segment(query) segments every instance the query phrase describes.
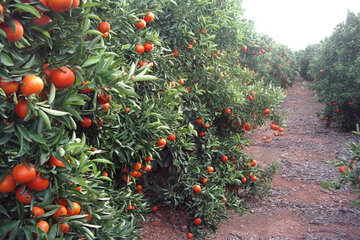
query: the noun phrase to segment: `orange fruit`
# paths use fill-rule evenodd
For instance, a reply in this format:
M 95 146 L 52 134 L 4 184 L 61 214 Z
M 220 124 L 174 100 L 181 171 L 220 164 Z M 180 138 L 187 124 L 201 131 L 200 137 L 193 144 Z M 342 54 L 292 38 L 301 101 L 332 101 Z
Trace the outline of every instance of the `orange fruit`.
M 136 188 L 137 191 L 141 191 L 143 189 L 142 185 L 137 185 Z
M 102 38 L 104 39 L 108 37 L 109 33 L 107 32 L 105 33 L 103 33 Z
M 27 183 L 35 179 L 36 177 L 36 171 L 33 165 L 31 163 L 29 167 L 28 164 L 17 164 L 12 170 L 12 176 L 16 182 L 22 184 Z
M 272 141 L 271 137 L 270 139 L 269 139 L 265 142 L 270 143 L 272 142 Z
M 77 215 L 79 214 L 81 210 L 81 205 L 80 207 L 79 203 L 75 202 L 72 202 L 73 210 L 71 210 L 68 206 L 67 210 L 67 214 L 70 215 Z
M 135 46 L 135 49 L 137 53 L 142 54 L 145 52 L 145 47 L 143 45 L 139 44 Z
M 80 3 L 80 0 L 73 0 L 72 9 L 73 7 L 73 9 L 78 7 Z
M 5 10 L 3 6 L 2 5 L 1 3 L 0 6 L 0 15 L 1 13 L 3 20 L 5 18 L 5 14 L 4 10 Z M 4 22 L 0 20 L 0 23 Z
M 43 26 L 52 22 L 54 21 L 48 16 L 44 14 L 40 16 L 42 17 L 40 18 L 36 17 L 33 22 L 34 26 L 35 25 Z
M 47 189 L 49 185 L 49 179 L 47 178 L 43 178 L 40 176 L 40 172 L 36 175 L 35 179 L 30 182 L 27 183 L 28 188 L 31 190 L 41 191 Z
M 203 131 L 200 131 L 199 134 L 200 137 L 203 137 L 207 134 Z
M 103 33 L 105 33 L 109 31 L 110 31 L 111 27 L 109 23 L 107 22 L 101 22 L 100 24 L 99 22 L 98 29 L 99 31 Z
M 49 162 L 50 166 L 65 167 L 65 164 L 64 163 L 53 156 L 51 156 Z
M 48 0 L 48 6 L 52 11 L 57 12 L 63 12 L 68 10 L 72 7 L 73 3 L 73 0 Z
M 49 226 L 48 222 L 47 222 L 43 220 L 42 220 L 38 222 L 37 225 L 40 229 L 42 231 L 47 233 L 49 230 Z
M 148 165 L 144 165 L 143 170 L 146 172 L 150 172 L 151 170 L 151 165 L 147 164 Z
M 15 81 L 3 81 L 3 78 L 0 77 L 0 88 L 5 92 L 6 96 L 8 96 L 16 92 L 17 92 L 19 86 L 19 82 Z
M 176 135 L 172 133 L 172 134 L 169 135 L 168 138 L 169 141 L 174 141 L 176 139 Z
M 16 197 L 18 201 L 24 203 L 24 204 L 28 204 L 31 203 L 33 196 L 28 192 L 27 191 L 22 194 L 21 193 L 23 189 L 23 187 L 19 188 L 16 192 Z
M 102 105 L 101 103 L 102 109 L 102 111 L 106 112 L 106 110 L 107 112 L 110 106 L 110 103 L 103 103 Z
M 145 48 L 143 49 L 147 52 L 149 52 L 153 50 L 154 49 L 154 45 L 152 43 L 146 42 L 143 47 Z
M 64 233 L 65 233 L 69 232 L 70 228 L 69 224 L 65 223 L 61 223 L 60 226 L 60 231 Z
M 137 162 L 133 165 L 133 169 L 136 171 L 138 170 L 142 167 L 141 163 Z
M 68 214 L 66 207 L 61 205 L 53 215 L 53 217 L 60 217 Z
M 251 180 L 255 182 L 256 181 L 259 179 L 255 176 L 253 176 L 252 175 Z
M 270 114 L 271 111 L 269 109 L 265 109 L 263 112 L 264 115 Z
M 139 19 L 139 22 L 135 25 L 137 29 L 142 29 L 146 27 L 146 21 L 143 19 Z
M 208 166 L 210 167 L 207 167 L 207 172 L 210 173 L 214 172 L 214 168 L 212 166 Z
M 175 57 L 178 56 L 179 52 L 178 50 L 173 50 L 172 52 Z
M 196 193 L 200 193 L 201 192 L 201 188 L 200 185 L 196 185 L 193 187 L 193 191 Z
M 266 140 L 267 139 L 265 135 L 264 137 L 263 135 L 262 140 Z
M 228 158 L 225 154 L 224 157 L 223 155 L 221 159 L 223 163 L 224 161 L 224 163 L 228 161 Z
M 91 126 L 92 122 L 93 121 L 89 118 L 85 117 L 83 117 L 83 121 L 81 122 L 81 126 L 85 128 L 89 128 Z
M 150 156 L 145 156 L 146 163 L 147 162 L 148 162 L 152 161 L 152 157 Z
M 193 222 L 194 222 L 195 225 L 200 225 L 202 221 L 201 218 L 195 218 Z
M 193 235 L 190 231 L 188 234 L 187 232 L 187 238 L 189 239 L 193 239 Z
M 36 206 L 34 206 L 32 210 L 33 217 L 36 217 L 34 218 L 44 215 L 45 212 L 43 208 Z
M 158 210 L 158 207 L 157 206 L 153 206 L 152 211 L 154 212 Z
M 147 12 L 147 14 L 144 18 L 145 22 L 148 23 L 154 20 L 154 16 L 155 17 L 153 13 L 151 12 Z
M 62 67 L 60 67 L 60 69 L 53 69 L 50 78 L 51 82 L 57 87 L 55 88 L 63 89 L 70 88 L 68 87 L 72 86 L 75 80 L 75 75 L 73 71 L 69 68 L 64 66 Z
M 341 173 L 345 173 L 343 172 L 347 171 L 347 167 L 345 166 L 341 166 L 339 169 L 340 174 Z
M 253 166 L 253 167 L 257 165 L 257 163 L 255 159 L 254 158 L 251 162 L 251 166 Z
M 105 171 L 103 171 L 102 174 L 102 176 L 108 177 L 108 173 Z
M 202 182 L 204 185 L 207 183 L 208 179 L 209 178 L 204 178 L 203 177 Z
M 198 125 L 202 125 L 202 118 L 198 118 L 196 121 L 196 122 Z
M 166 145 L 166 140 L 164 138 L 160 138 L 157 144 L 158 146 L 163 147 Z
M 15 33 L 12 29 L 7 23 L 2 23 L 0 26 L 0 27 L 6 34 L 9 42 L 14 42 L 19 40 L 23 37 L 24 31 L 22 24 L 19 21 L 14 19 L 13 21 L 15 25 Z
M 28 110 L 28 104 L 25 100 L 24 98 L 19 98 L 17 104 L 15 104 L 14 109 L 17 116 L 21 118 L 25 118 L 27 116 Z
M 12 176 L 9 174 L 10 175 L 6 175 L 0 182 L 0 192 L 3 193 L 7 193 L 12 192 L 14 191 L 16 187 L 16 183 Z
M 44 6 L 48 8 L 49 7 L 48 2 L 50 0 L 40 0 L 40 1 Z
M 226 114 L 230 114 L 231 113 L 231 109 L 229 108 L 228 108 L 224 111 L 225 113 Z
M 247 178 L 246 177 L 242 177 L 241 180 L 242 183 L 246 183 L 247 182 Z
M 28 97 L 32 94 L 39 95 L 42 91 L 44 87 L 44 83 L 42 79 L 40 77 L 33 75 L 28 75 L 24 77 L 21 83 L 20 90 L 21 93 Z

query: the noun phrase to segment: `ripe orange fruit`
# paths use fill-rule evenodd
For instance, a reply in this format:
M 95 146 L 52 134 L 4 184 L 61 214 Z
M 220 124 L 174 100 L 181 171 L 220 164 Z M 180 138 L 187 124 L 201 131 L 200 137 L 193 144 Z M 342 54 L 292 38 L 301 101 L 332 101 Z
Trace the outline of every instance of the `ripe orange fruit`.
M 48 2 L 48 0 L 40 0 L 40 1 L 44 6 L 48 8 L 49 7 Z
M 150 156 L 145 156 L 146 163 L 147 162 L 148 162 L 152 161 L 152 157 Z
M 73 71 L 69 68 L 64 66 L 62 67 L 59 68 L 61 69 L 56 69 L 52 70 L 51 76 L 50 79 L 53 84 L 58 88 L 61 89 L 65 89 L 73 85 L 73 84 L 75 80 L 75 75 Z
M 195 218 L 193 222 L 194 222 L 195 225 L 200 225 L 202 221 L 201 218 Z
M 242 46 L 242 51 L 245 52 L 247 52 L 247 46 L 245 45 Z
M 230 114 L 231 113 L 231 109 L 229 108 L 228 107 L 225 111 L 225 114 Z
M 45 212 L 43 208 L 36 206 L 34 206 L 32 210 L 33 217 L 36 217 L 34 218 L 44 215 Z
M 153 206 L 152 211 L 154 212 L 158 210 L 158 207 L 157 206 Z
M 103 103 L 102 105 L 101 103 L 102 109 L 102 111 L 106 112 L 106 110 L 107 112 L 110 106 L 110 103 Z
M 255 182 L 256 181 L 259 179 L 257 177 L 253 175 L 251 178 L 251 180 Z
M 3 78 L 0 77 L 0 88 L 5 92 L 6 96 L 8 96 L 16 92 L 17 92 L 19 86 L 19 82 L 15 81 L 3 81 Z
M 42 79 L 41 78 L 34 75 L 28 75 L 24 77 L 21 83 L 20 90 L 21 93 L 28 97 L 32 94 L 39 95 L 42 91 L 44 87 L 44 83 Z
M 204 125 L 203 123 L 203 127 L 207 129 L 210 128 L 210 124 L 209 123 L 205 123 Z
M 69 224 L 65 223 L 61 223 L 60 226 L 60 231 L 64 233 L 65 233 L 69 232 L 70 228 Z
M 133 165 L 133 169 L 136 171 L 138 170 L 142 167 L 141 163 L 137 162 Z
M 190 231 L 188 234 L 187 232 L 187 238 L 189 239 L 193 239 L 193 235 Z
M 345 166 L 341 166 L 339 169 L 340 174 L 341 173 L 345 173 L 343 172 L 347 171 L 347 167 Z
M 176 139 L 176 135 L 172 133 L 172 134 L 169 135 L 168 138 L 169 141 L 174 141 Z
M 15 26 L 15 33 L 12 29 L 7 23 L 2 23 L 0 26 L 0 27 L 6 34 L 9 42 L 14 42 L 19 40 L 23 37 L 24 31 L 22 24 L 17 20 L 14 19 L 13 21 Z
M 242 177 L 241 180 L 242 183 L 246 183 L 247 182 L 247 178 L 246 177 Z
M 179 52 L 178 50 L 173 50 L 172 52 L 175 57 L 178 56 Z
M 5 14 L 4 10 L 5 10 L 3 6 L 2 5 L 1 3 L 0 6 L 0 15 L 1 13 L 3 20 L 5 18 Z M 0 23 L 4 22 L 0 20 Z
M 42 220 L 38 222 L 37 225 L 42 231 L 47 233 L 49 230 L 49 226 L 48 222 L 47 222 L 43 220 Z
M 92 120 L 91 119 L 87 117 L 83 117 L 83 121 L 81 122 L 81 126 L 85 128 L 89 128 L 91 126 L 92 122 Z
M 209 178 L 204 178 L 203 177 L 202 182 L 204 185 L 207 183 L 208 179 Z
M 72 9 L 73 7 L 73 9 L 78 7 L 80 3 L 80 0 L 73 0 Z
M 54 21 L 47 15 L 43 14 L 42 16 L 41 14 L 41 18 L 36 17 L 33 22 L 34 25 L 44 26 L 45 25 Z
M 160 138 L 157 144 L 158 146 L 163 147 L 166 145 L 166 140 L 164 138 Z
M 267 115 L 268 114 L 271 112 L 269 109 L 265 109 L 263 112 L 263 114 Z
M 202 118 L 198 118 L 196 121 L 196 122 L 198 125 L 202 125 Z
M 139 22 L 135 25 L 137 29 L 142 29 L 146 27 L 146 21 L 143 19 L 139 19 Z
M 17 116 L 21 118 L 25 118 L 27 116 L 28 110 L 28 104 L 25 100 L 24 98 L 19 98 L 17 104 L 15 104 L 14 109 Z
M 67 209 L 66 207 L 61 205 L 53 215 L 53 217 L 60 217 L 68 214 Z
M 79 203 L 75 202 L 72 202 L 73 210 L 73 212 L 68 206 L 67 210 L 67 214 L 70 215 L 77 215 L 79 214 L 81 210 L 81 205 L 80 207 Z
M 154 20 L 154 14 L 151 12 L 147 12 L 147 14 L 144 18 L 145 22 L 148 23 Z
M 24 203 L 24 204 L 28 204 L 31 203 L 33 196 L 28 192 L 27 191 L 22 194 L 19 194 L 22 192 L 23 188 L 22 186 L 21 188 L 19 188 L 16 192 L 16 197 L 18 201 Z
M 193 191 L 196 193 L 197 193 L 201 192 L 201 188 L 200 185 L 196 185 L 193 187 Z
M 52 11 L 57 12 L 63 12 L 68 10 L 72 7 L 73 3 L 73 0 L 48 0 L 48 6 Z
M 151 165 L 148 164 L 143 166 L 143 170 L 146 172 L 150 172 L 151 170 Z
M 49 165 L 51 166 L 64 167 L 65 167 L 65 164 L 64 163 L 53 156 L 51 156 L 49 161 Z
M 102 38 L 104 39 L 108 37 L 109 33 L 107 32 L 105 33 L 103 33 Z
M 135 46 L 135 49 L 137 53 L 142 54 L 145 52 L 145 47 L 143 45 L 139 44 Z
M 47 189 L 49 185 L 49 179 L 47 178 L 43 178 L 40 176 L 40 172 L 36 175 L 35 179 L 30 182 L 27 183 L 28 188 L 31 190 L 41 191 Z
M 246 131 L 250 131 L 252 128 L 250 123 L 246 123 L 244 126 Z
M 108 177 L 108 172 L 104 171 L 102 172 L 102 176 Z
M 105 33 L 109 31 L 110 31 L 111 27 L 109 23 L 107 22 L 101 22 L 100 24 L 99 22 L 98 29 L 99 31 L 103 33 Z
M 221 159 L 223 163 L 224 161 L 224 163 L 228 161 L 228 158 L 225 154 L 224 157 L 223 155 Z
M 255 159 L 254 158 L 251 162 L 251 166 L 253 166 L 253 167 L 257 165 L 257 163 Z
M 269 139 L 265 142 L 270 143 L 272 142 L 272 141 L 271 137 L 270 139 Z
M 214 168 L 212 166 L 208 166 L 210 167 L 207 167 L 207 172 L 210 173 L 214 172 Z
M 270 128 L 274 130 L 278 130 L 278 125 L 277 125 L 273 123 L 270 125 Z
M 199 134 L 200 137 L 203 137 L 207 134 L 203 131 L 200 131 Z
M 278 127 L 278 131 L 281 132 L 285 131 L 284 130 L 282 127 Z
M 16 183 L 12 176 L 9 174 L 10 175 L 6 175 L 0 182 L 0 192 L 3 193 L 7 193 L 12 192 L 14 191 L 16 187 Z
M 142 185 L 137 185 L 136 188 L 137 191 L 141 191 L 143 189 Z
M 152 43 L 146 42 L 144 45 L 144 50 L 147 52 L 149 52 L 153 50 L 154 49 L 154 45 Z
M 22 184 L 27 183 L 35 179 L 36 175 L 36 171 L 34 166 L 31 163 L 29 167 L 28 164 L 18 164 L 13 168 L 12 172 L 12 176 L 16 182 Z
M 264 137 L 263 135 L 262 140 L 266 140 L 267 139 L 265 135 Z
M 249 95 L 248 98 L 250 100 L 255 100 L 255 97 L 251 95 Z

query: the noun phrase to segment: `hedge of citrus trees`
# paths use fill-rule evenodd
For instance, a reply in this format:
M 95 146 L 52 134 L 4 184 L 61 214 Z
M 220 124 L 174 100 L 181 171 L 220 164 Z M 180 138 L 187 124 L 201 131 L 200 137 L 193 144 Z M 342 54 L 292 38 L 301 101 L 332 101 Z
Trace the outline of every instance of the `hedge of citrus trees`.
M 305 50 L 300 52 L 298 57 L 301 67 L 300 73 L 305 78 L 313 80 L 311 87 L 317 91 L 319 100 L 325 103 L 325 107 L 321 114 L 321 117 L 327 125 L 333 122 L 345 130 L 354 130 L 356 125 L 360 120 L 360 93 L 359 89 L 360 69 L 359 49 L 360 39 L 359 27 L 360 19 L 360 14 L 348 13 L 346 21 L 338 25 L 331 36 L 323 40 L 321 43 L 307 47 Z
M 218 222 L 225 219 L 224 212 L 228 208 L 243 212 L 240 194 L 263 194 L 276 166 L 265 170 L 241 150 L 251 145 L 246 134 L 269 121 L 280 127 L 283 123 L 279 106 L 284 96 L 280 86 L 287 87 L 295 76 L 293 54 L 283 48 L 251 63 L 250 49 L 257 49 L 261 38 L 247 36 L 252 27 L 240 18 L 242 11 L 239 1 L 134 1 L 92 0 L 80 2 L 76 0 L 26 0 L 22 1 L 6 1 L 1 3 L 0 98 L 0 238 L 19 239 L 131 239 L 139 236 L 137 222 L 147 213 L 163 206 L 185 209 L 189 217 L 188 239 L 204 236 L 204 229 L 215 230 Z M 249 71 L 246 60 L 258 73 Z M 282 75 L 285 82 L 279 82 Z M 263 70 L 266 64 L 270 69 Z

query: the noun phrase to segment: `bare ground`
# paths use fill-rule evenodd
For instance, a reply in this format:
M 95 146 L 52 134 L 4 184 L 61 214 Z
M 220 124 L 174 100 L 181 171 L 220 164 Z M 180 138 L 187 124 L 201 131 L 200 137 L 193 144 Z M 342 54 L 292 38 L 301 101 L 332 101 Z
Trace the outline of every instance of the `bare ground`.
M 253 156 L 259 164 L 266 165 L 275 161 L 280 161 L 279 170 L 272 184 L 271 195 L 263 200 L 249 200 L 245 203 L 250 213 L 242 216 L 229 212 L 229 221 L 220 224 L 217 232 L 211 239 L 220 240 L 271 239 L 271 240 L 300 239 L 312 240 L 323 239 L 331 240 L 340 239 L 360 239 L 360 220 L 359 209 L 350 208 L 349 200 L 354 199 L 358 196 L 347 187 L 340 190 L 323 189 L 320 180 L 330 180 L 339 174 L 337 169 L 324 163 L 324 161 L 333 161 L 338 157 L 342 157 L 346 148 L 344 143 L 357 140 L 355 136 L 349 133 L 343 133 L 334 128 L 327 128 L 317 119 L 316 112 L 322 108 L 321 104 L 314 101 L 314 93 L 306 89 L 303 84 L 304 80 L 299 78 L 288 92 L 282 107 L 290 110 L 287 116 L 285 132 L 284 136 L 275 137 L 272 130 L 267 126 L 261 128 L 255 133 L 250 134 L 252 144 L 247 152 Z M 186 239 L 187 226 L 183 216 L 170 213 L 166 208 L 148 216 L 141 234 L 145 240 L 169 240 Z M 274 140 L 270 143 L 261 140 L 262 136 L 270 137 Z

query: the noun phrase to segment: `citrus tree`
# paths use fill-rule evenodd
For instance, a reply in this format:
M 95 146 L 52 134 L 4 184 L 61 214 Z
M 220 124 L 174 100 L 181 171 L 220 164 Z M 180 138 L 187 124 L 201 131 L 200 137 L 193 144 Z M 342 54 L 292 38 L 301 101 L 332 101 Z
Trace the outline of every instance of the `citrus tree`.
M 246 32 L 252 27 L 237 17 L 243 12 L 238 1 L 116 1 L 110 0 L 74 1 L 5 1 L 1 6 L 1 32 L 0 131 L 0 175 L 0 217 L 3 224 L 0 228 L 0 237 L 14 239 L 46 238 L 131 239 L 138 236 L 136 220 L 148 212 L 162 206 L 179 207 L 186 210 L 190 217 L 188 238 L 205 236 L 202 230 L 207 229 L 215 230 L 218 222 L 225 219 L 224 212 L 228 207 L 243 212 L 240 192 L 247 194 L 263 194 L 276 167 L 265 170 L 241 150 L 251 145 L 246 134 L 269 121 L 280 125 L 284 122 L 278 107 L 284 97 L 280 84 L 262 80 L 269 73 L 254 74 L 235 62 L 248 56 L 243 47 L 246 41 Z M 288 58 L 278 58 L 275 63 L 286 66 Z M 254 68 L 261 70 L 258 62 L 254 62 Z

